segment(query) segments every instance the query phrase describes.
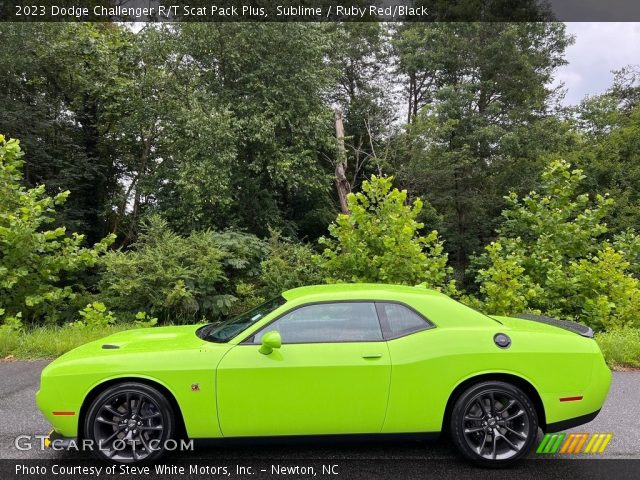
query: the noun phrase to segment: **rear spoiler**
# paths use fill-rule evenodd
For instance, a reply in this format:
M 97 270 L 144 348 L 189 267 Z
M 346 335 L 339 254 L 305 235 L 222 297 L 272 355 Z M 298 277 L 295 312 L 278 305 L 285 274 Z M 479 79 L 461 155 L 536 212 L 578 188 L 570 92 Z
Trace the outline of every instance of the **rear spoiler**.
M 543 323 L 571 331 L 585 337 L 593 338 L 594 334 L 593 330 L 589 327 L 576 322 L 561 320 L 539 315 L 527 314 L 520 314 L 515 316 L 518 318 Z

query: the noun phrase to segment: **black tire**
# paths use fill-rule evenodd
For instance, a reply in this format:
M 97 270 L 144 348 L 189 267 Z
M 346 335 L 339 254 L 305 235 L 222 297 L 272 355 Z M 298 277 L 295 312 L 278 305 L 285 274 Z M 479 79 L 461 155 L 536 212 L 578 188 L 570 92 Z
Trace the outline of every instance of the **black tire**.
M 84 438 L 93 441 L 92 453 L 100 459 L 115 463 L 144 463 L 158 460 L 165 452 L 166 441 L 173 438 L 175 431 L 175 413 L 166 397 L 154 387 L 141 383 L 127 382 L 111 386 L 97 396 L 90 405 L 84 420 Z
M 471 386 L 458 397 L 454 405 L 451 416 L 450 430 L 453 443 L 465 458 L 480 466 L 501 468 L 510 465 L 526 456 L 530 451 L 537 437 L 538 431 L 538 418 L 532 401 L 522 390 L 511 384 L 500 381 L 486 381 Z

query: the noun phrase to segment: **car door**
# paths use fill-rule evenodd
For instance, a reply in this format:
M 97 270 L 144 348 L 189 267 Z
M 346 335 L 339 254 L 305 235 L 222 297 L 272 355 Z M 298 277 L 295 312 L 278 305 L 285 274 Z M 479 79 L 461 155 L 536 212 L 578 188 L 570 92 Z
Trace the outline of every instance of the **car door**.
M 447 361 L 451 359 L 441 354 L 448 349 L 447 337 L 442 337 L 443 330 L 439 329 L 419 312 L 408 305 L 396 302 L 376 302 L 377 309 L 393 366 L 388 405 L 383 428 L 383 433 L 412 432 L 436 432 L 440 430 L 447 397 L 441 398 L 443 379 L 447 377 Z
M 384 420 L 390 381 L 391 369 L 388 348 L 383 338 L 374 302 L 334 302 L 299 306 L 287 312 L 248 339 L 230 350 L 221 361 L 217 370 L 217 404 L 220 426 L 224 436 L 249 436 L 375 433 L 380 432 Z M 259 352 L 262 335 L 275 329 L 282 337 L 282 346 L 267 355 Z

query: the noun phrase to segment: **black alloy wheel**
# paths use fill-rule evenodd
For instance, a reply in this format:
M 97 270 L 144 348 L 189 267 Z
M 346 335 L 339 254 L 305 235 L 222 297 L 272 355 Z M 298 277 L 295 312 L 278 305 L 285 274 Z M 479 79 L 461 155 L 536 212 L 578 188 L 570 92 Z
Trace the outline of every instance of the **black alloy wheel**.
M 99 458 L 118 463 L 129 463 L 144 462 L 158 459 L 164 453 L 167 440 L 172 438 L 175 430 L 175 417 L 171 406 L 163 394 L 149 385 L 129 382 L 112 386 L 100 394 L 92 403 L 85 418 L 84 438 L 92 440 L 92 452 Z
M 535 409 L 531 401 L 524 392 L 515 386 L 505 382 L 489 381 L 472 386 L 459 396 L 452 411 L 451 422 L 452 439 L 459 450 L 466 458 L 481 466 L 497 467 L 509 465 L 527 455 L 537 437 L 538 429 L 538 421 Z

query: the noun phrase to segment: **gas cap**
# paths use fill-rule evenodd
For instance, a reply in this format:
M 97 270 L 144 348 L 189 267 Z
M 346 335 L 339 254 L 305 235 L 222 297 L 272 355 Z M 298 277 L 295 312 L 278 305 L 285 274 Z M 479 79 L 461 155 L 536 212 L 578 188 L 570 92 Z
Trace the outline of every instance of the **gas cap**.
M 511 340 L 509 336 L 503 333 L 497 333 L 493 338 L 496 345 L 501 348 L 508 348 L 511 344 Z

